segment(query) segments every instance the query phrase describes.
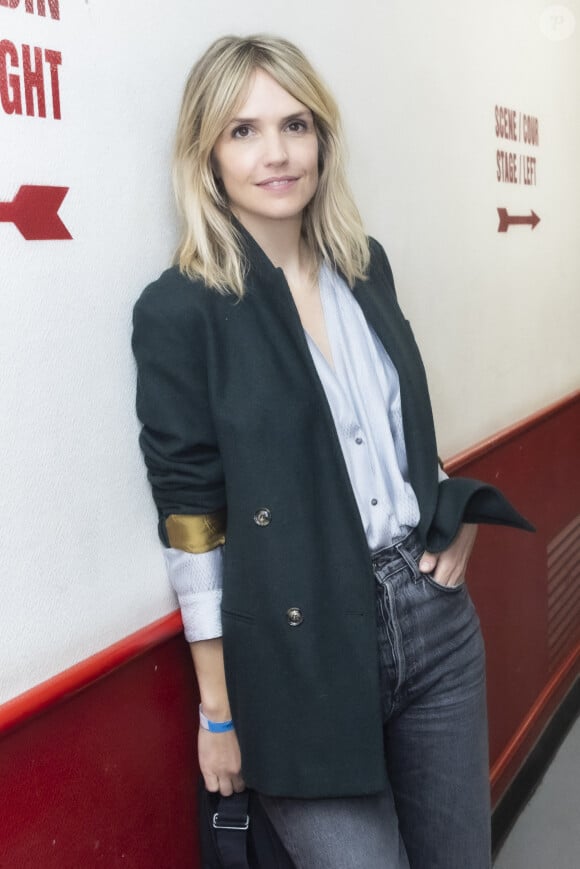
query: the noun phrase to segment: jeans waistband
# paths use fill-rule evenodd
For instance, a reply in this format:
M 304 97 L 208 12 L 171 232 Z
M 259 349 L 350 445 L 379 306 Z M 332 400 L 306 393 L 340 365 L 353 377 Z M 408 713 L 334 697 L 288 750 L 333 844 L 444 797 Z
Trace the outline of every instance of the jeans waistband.
M 371 560 L 374 572 L 380 570 L 383 574 L 401 566 L 401 561 L 408 565 L 410 559 L 416 562 L 424 552 L 424 547 L 421 542 L 419 535 L 416 529 L 412 529 L 405 537 L 398 541 L 371 554 Z

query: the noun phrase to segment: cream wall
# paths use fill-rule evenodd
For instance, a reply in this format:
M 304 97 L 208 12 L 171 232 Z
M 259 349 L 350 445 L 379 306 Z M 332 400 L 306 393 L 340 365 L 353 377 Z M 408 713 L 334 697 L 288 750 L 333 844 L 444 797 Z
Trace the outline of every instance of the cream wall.
M 11 200 L 22 183 L 70 187 L 59 213 L 74 238 L 69 241 L 25 241 L 12 224 L 0 222 L 0 455 L 0 580 L 2 584 L 0 703 L 174 609 L 155 535 L 155 515 L 136 443 L 138 427 L 133 414 L 134 372 L 129 346 L 131 307 L 141 288 L 168 263 L 177 233 L 168 180 L 168 160 L 181 87 L 192 61 L 211 39 L 226 32 L 273 31 L 299 42 L 327 79 L 343 108 L 353 187 L 369 230 L 384 243 L 391 260 L 402 305 L 412 322 L 428 366 L 442 454 L 447 456 L 567 393 L 578 384 L 578 285 L 580 254 L 578 239 L 580 59 L 578 30 L 565 39 L 548 38 L 563 33 L 560 18 L 539 19 L 549 4 L 527 0 L 380 2 L 365 0 L 338 9 L 335 3 L 235 2 L 61 0 L 59 20 L 26 13 L 24 1 L 1 0 L 0 39 L 62 52 L 58 71 L 62 120 L 53 120 L 47 71 L 47 118 L 8 115 L 0 106 L 0 203 Z M 539 117 L 539 147 L 500 143 L 494 132 L 496 103 Z M 537 187 L 512 186 L 496 182 L 496 148 L 511 147 L 537 157 Z M 520 225 L 498 234 L 497 206 L 517 214 L 536 211 L 542 220 L 535 230 Z M 578 19 L 578 1 L 566 6 Z

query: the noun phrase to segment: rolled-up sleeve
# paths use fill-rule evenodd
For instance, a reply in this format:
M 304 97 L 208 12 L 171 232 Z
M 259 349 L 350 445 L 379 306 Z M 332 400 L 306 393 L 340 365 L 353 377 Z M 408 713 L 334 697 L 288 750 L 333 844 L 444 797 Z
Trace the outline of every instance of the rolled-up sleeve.
M 189 643 L 218 637 L 222 635 L 221 618 L 222 578 L 223 574 L 223 545 L 204 553 L 195 555 L 173 547 L 164 549 L 165 561 L 169 580 L 178 598 L 184 629 L 185 638 Z
M 133 316 L 133 350 L 137 364 L 137 414 L 142 424 L 140 443 L 159 516 L 159 534 L 165 546 L 169 578 L 179 598 L 187 638 L 191 641 L 220 635 L 219 605 L 221 594 L 222 561 L 226 527 L 225 490 L 221 458 L 217 446 L 208 394 L 203 321 L 195 302 L 196 287 L 171 270 L 144 291 L 135 306 Z

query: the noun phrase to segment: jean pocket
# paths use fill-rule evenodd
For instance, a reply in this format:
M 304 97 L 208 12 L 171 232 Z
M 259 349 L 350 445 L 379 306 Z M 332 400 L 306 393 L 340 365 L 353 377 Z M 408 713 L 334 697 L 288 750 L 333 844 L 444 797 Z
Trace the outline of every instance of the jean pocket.
M 436 580 L 435 579 L 432 574 L 426 573 L 422 573 L 422 577 L 428 585 L 440 592 L 451 595 L 457 594 L 466 589 L 466 583 L 464 578 L 454 586 L 444 585 Z

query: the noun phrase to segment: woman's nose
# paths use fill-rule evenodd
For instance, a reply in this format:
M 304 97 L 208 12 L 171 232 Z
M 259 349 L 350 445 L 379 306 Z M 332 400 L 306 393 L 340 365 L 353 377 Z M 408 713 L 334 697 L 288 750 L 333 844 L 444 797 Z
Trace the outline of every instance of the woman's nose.
M 264 137 L 264 161 L 269 164 L 278 164 L 286 162 L 288 158 L 285 143 L 282 135 L 278 132 L 274 132 Z

